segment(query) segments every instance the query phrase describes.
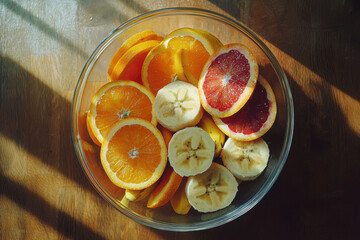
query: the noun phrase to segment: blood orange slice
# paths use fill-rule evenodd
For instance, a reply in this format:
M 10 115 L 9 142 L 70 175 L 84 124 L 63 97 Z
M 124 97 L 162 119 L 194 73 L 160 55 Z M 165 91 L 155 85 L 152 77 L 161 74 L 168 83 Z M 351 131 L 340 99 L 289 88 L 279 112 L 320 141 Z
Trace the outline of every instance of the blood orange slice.
M 214 118 L 215 123 L 225 134 L 232 138 L 236 140 L 244 141 L 248 141 L 256 139 L 262 136 L 270 129 L 274 122 L 276 117 L 277 109 L 276 103 L 275 96 L 268 82 L 261 76 L 259 76 L 254 92 L 249 100 L 241 110 L 232 116 L 225 118 Z
M 216 51 L 212 57 L 208 60 L 203 69 L 200 80 L 198 85 L 201 102 L 205 110 L 213 116 L 216 117 L 227 117 L 233 115 L 243 107 L 250 97 L 255 87 L 258 76 L 258 67 L 255 58 L 247 47 L 241 44 L 229 44 L 221 47 Z

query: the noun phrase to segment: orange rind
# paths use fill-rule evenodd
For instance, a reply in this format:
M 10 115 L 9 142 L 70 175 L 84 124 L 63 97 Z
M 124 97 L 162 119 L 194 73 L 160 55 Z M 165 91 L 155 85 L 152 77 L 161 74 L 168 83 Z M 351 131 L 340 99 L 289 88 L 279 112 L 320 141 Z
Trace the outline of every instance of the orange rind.
M 139 190 L 147 188 L 156 182 L 163 174 L 167 161 L 167 151 L 164 140 L 160 132 L 154 125 L 147 121 L 139 118 L 128 118 L 119 122 L 112 127 L 102 143 L 100 155 L 102 165 L 109 179 L 117 186 L 124 189 Z

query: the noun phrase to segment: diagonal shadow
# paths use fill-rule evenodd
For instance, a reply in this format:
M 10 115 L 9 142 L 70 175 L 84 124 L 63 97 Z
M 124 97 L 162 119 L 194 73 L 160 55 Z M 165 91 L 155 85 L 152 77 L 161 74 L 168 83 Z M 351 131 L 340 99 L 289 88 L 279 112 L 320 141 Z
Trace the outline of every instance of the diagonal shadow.
M 60 34 L 53 28 L 52 27 L 30 12 L 23 8 L 18 4 L 13 1 L 9 0 L 3 0 L 1 3 L 9 10 L 11 11 L 20 17 L 27 22 L 36 27 L 41 31 L 56 41 L 63 45 L 64 45 L 70 50 L 76 53 L 82 57 L 87 59 L 90 55 L 84 52 L 84 51 L 74 44 L 68 39 L 64 37 Z
M 268 239 L 276 235 L 276 239 L 353 239 L 360 234 L 358 226 L 360 219 L 360 192 L 353 189 L 358 189 L 358 184 L 360 180 L 360 163 L 358 159 L 360 152 L 360 139 L 348 126 L 335 99 L 327 85 L 317 85 L 313 87 L 324 101 L 321 105 L 314 102 L 306 96 L 294 79 L 286 72 L 293 92 L 296 119 L 303 121 L 295 125 L 294 138 L 288 159 L 279 177 L 266 196 L 252 209 L 244 215 L 233 221 L 221 226 L 203 232 L 195 232 L 196 235 L 190 235 L 189 238 L 197 236 L 193 239 L 232 239 L 235 234 L 241 233 L 241 237 L 245 239 Z M 187 233 L 177 233 L 177 239 L 186 239 Z M 342 144 L 338 144 L 342 135 Z M 330 114 L 334 119 L 328 119 Z
M 111 23 L 115 17 L 116 18 L 123 19 L 124 17 L 122 14 L 117 11 L 116 10 L 113 6 L 109 5 L 108 1 L 104 0 L 105 1 L 89 0 L 91 1 L 85 0 L 76 0 L 77 3 L 81 6 L 81 10 L 85 10 L 86 11 L 88 16 L 86 16 L 82 14 L 80 14 L 79 18 L 80 22 L 90 26 L 96 26 Z
M 12 140 L 19 146 L 42 161 L 46 165 L 87 189 L 93 191 L 85 177 L 83 176 L 81 168 L 77 162 L 76 156 L 73 150 L 70 119 L 71 105 L 66 99 L 56 93 L 34 76 L 8 57 L 1 56 L 0 61 L 0 75 L 1 79 L 0 86 L 0 133 Z M 2 165 L 4 172 L 11 164 L 10 160 L 5 158 L 1 160 Z M 58 116 L 58 120 L 53 122 L 49 119 L 55 119 L 54 116 Z M 62 134 L 64 132 L 69 134 Z
M 358 205 L 360 198 L 360 193 L 352 190 L 358 187 L 360 172 L 360 163 L 358 159 L 360 152 L 360 139 L 348 125 L 330 85 L 326 83 L 322 84 L 314 83 L 312 95 L 322 100 L 322 104 L 317 104 L 306 96 L 301 88 L 291 76 L 286 72 L 291 86 L 294 102 L 296 121 L 294 132 L 294 138 L 288 160 L 276 185 L 274 199 L 265 203 L 268 205 L 262 210 L 270 211 L 273 216 L 278 216 L 274 220 L 291 232 L 302 233 L 296 237 L 301 239 L 308 238 L 352 238 L 360 233 L 355 220 L 360 220 L 360 209 Z M 277 207 L 269 205 L 277 202 Z
M 47 202 L 40 196 L 33 192 L 28 190 L 27 188 L 11 180 L 0 174 L 0 179 L 1 185 L 0 190 L 0 194 L 4 195 L 30 213 L 37 217 L 41 221 L 64 235 L 65 237 L 70 238 L 76 236 L 80 239 L 105 239 L 104 237 L 95 232 L 90 228 L 74 218 L 65 212 L 53 206 Z
M 192 233 L 189 238 L 197 236 L 193 239 L 212 239 L 233 238 L 234 234 L 241 233 L 241 238 L 260 239 L 266 239 L 274 235 L 278 239 L 353 239 L 360 234 L 358 226 L 360 219 L 360 192 L 353 189 L 357 189 L 360 178 L 360 163 L 358 159 L 360 152 L 360 138 L 349 128 L 335 97 L 328 84 L 314 84 L 314 93 L 323 99 L 322 104 L 318 104 L 307 97 L 301 88 L 287 71 L 286 73 L 292 90 L 296 120 L 302 122 L 295 122 L 294 137 L 288 159 L 279 177 L 266 196 L 252 209 L 244 215 L 233 221 L 217 228 L 207 230 L 205 234 L 193 235 Z M 188 233 L 177 233 L 178 239 L 186 238 Z M 166 237 L 166 233 L 159 233 Z
M 228 0 L 208 0 L 225 11 L 235 18 L 243 23 L 251 29 L 257 34 L 308 68 L 339 89 L 360 101 L 360 86 L 357 82 L 357 78 L 360 74 L 360 69 L 358 66 L 358 60 L 360 56 L 360 32 L 354 29 L 360 29 L 360 6 L 359 1 L 353 0 L 341 0 L 329 1 L 325 0 L 307 1 L 298 0 L 296 1 L 277 1 L 273 0 L 269 1 L 259 0 L 248 1 Z
M 75 183 L 79 184 L 86 191 L 94 192 L 94 190 L 82 173 L 83 171 L 79 165 L 74 152 L 71 135 L 70 122 L 70 117 L 71 105 L 67 100 L 57 94 L 51 89 L 8 57 L 1 56 L 0 61 L 0 133 L 15 142 L 17 145 L 36 157 L 56 172 L 63 175 Z M 70 235 L 74 231 L 79 231 L 90 237 L 86 239 L 102 238 L 94 232 L 62 211 L 52 206 L 39 196 L 19 184 L 12 181 L 1 175 L 0 178 L 2 193 L 17 203 L 25 208 L 44 222 L 65 235 Z M 5 172 L 11 167 L 12 159 L 5 158 L 1 153 L 1 172 Z M 51 214 L 59 213 L 57 217 L 59 222 L 56 221 Z M 54 115 L 59 116 L 58 120 L 51 122 L 50 119 L 54 119 Z M 3 146 L 0 146 L 0 153 L 4 152 Z M 68 230 L 69 225 L 74 227 Z M 69 134 L 64 134 L 59 132 L 64 132 Z
M 149 9 L 145 8 L 138 3 L 137 1 L 131 0 L 127 0 L 123 1 L 126 5 L 132 8 L 138 13 L 142 14 L 149 11 Z
M 360 234 L 358 226 L 360 219 L 360 192 L 353 189 L 358 189 L 358 184 L 360 180 L 360 163 L 358 159 L 360 152 L 360 139 L 349 127 L 328 85 L 315 85 L 314 90 L 324 100 L 322 104 L 317 104 L 308 98 L 293 78 L 286 72 L 292 90 L 296 120 L 300 121 L 295 124 L 294 137 L 288 159 L 278 179 L 269 192 L 253 209 L 236 220 L 218 228 L 209 230 L 210 234 L 214 239 L 224 236 L 223 233 L 233 234 L 235 229 L 240 232 L 242 237 L 249 237 L 253 239 L 264 239 L 274 235 L 278 239 L 352 239 Z

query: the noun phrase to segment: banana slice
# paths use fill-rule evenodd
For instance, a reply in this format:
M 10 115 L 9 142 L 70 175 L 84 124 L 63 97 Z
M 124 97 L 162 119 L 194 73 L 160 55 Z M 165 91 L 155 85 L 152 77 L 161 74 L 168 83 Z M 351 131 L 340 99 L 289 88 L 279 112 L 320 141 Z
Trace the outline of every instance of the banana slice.
M 198 90 L 194 85 L 181 81 L 175 81 L 161 88 L 157 94 L 155 98 L 154 105 L 155 113 L 160 124 L 171 131 L 175 131 L 174 132 L 186 127 L 195 126 L 200 120 L 203 114 L 203 110 L 200 102 Z
M 140 201 L 147 197 L 153 191 L 157 185 L 157 183 L 155 183 L 150 186 L 144 189 L 140 190 L 134 190 L 126 189 L 125 192 L 125 197 L 130 201 L 131 201 L 135 202 Z
M 169 143 L 168 150 L 168 156 L 170 165 L 172 166 L 175 172 L 181 176 L 190 176 L 198 174 L 203 172 L 207 170 L 210 166 L 212 162 L 214 155 L 215 148 L 215 144 L 210 136 L 207 132 L 202 129 L 198 127 L 189 127 L 179 131 L 174 134 Z
M 218 157 L 220 154 L 225 141 L 225 135 L 217 126 L 210 115 L 205 112 L 198 126 L 205 130 L 205 131 L 209 133 L 215 144 L 215 152 L 214 157 Z
M 254 180 L 263 172 L 267 165 L 268 161 L 270 155 L 268 146 L 265 141 L 261 138 L 251 141 L 238 141 L 231 138 L 228 138 L 224 145 L 221 153 L 221 157 L 224 164 L 231 172 L 236 178 L 246 181 L 247 180 Z
M 192 207 L 200 212 L 211 212 L 219 210 L 229 206 L 235 197 L 236 196 L 238 184 L 235 178 L 228 169 L 221 165 L 213 162 L 208 170 L 201 174 L 189 177 L 186 186 L 186 193 L 188 200 Z

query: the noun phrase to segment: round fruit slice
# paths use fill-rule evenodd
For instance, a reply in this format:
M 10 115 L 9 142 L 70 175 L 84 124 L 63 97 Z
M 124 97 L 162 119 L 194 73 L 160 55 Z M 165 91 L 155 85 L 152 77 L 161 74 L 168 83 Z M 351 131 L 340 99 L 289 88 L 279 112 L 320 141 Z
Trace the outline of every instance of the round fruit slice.
M 149 51 L 160 43 L 160 41 L 154 40 L 149 40 L 137 44 L 132 47 L 127 51 L 123 54 L 114 67 L 112 72 L 110 76 L 110 81 L 121 80 L 131 80 L 142 84 L 141 77 L 141 71 L 144 60 Z
M 167 151 L 164 140 L 160 132 L 154 125 L 147 121 L 139 118 L 130 118 L 122 120 L 112 127 L 102 144 L 100 156 L 103 167 L 110 180 L 116 185 L 122 188 L 136 190 L 144 189 L 155 183 L 161 176 L 165 168 L 167 161 Z
M 275 96 L 269 84 L 263 77 L 259 76 L 258 82 L 254 91 L 251 97 L 244 107 L 238 112 L 234 115 L 230 117 L 224 118 L 214 118 L 215 122 L 220 129 L 222 131 L 228 136 L 237 140 L 244 141 L 248 141 L 253 140 L 262 136 L 270 129 L 274 122 L 276 117 L 277 108 L 276 103 Z
M 205 48 L 207 52 L 205 52 L 202 54 L 198 51 L 202 48 L 196 45 L 199 43 L 194 43 L 189 42 L 189 46 L 187 50 L 183 52 L 181 56 L 182 64 L 184 69 L 184 73 L 188 82 L 189 82 L 195 86 L 198 86 L 198 81 L 199 81 L 202 69 L 207 60 L 213 52 L 223 44 L 215 36 L 208 32 L 204 30 L 200 29 L 192 29 L 195 33 L 189 33 L 189 36 L 193 36 L 195 39 L 198 38 Z M 167 37 L 167 38 L 180 36 L 184 33 L 181 31 L 175 31 Z
M 235 178 L 229 170 L 225 167 L 221 165 L 213 162 L 208 170 L 201 174 L 189 177 L 186 186 L 186 193 L 188 200 L 192 207 L 200 212 L 211 212 L 216 211 L 229 206 L 235 197 L 236 196 L 238 184 Z
M 91 101 L 90 110 L 88 114 L 88 125 L 91 131 L 90 136 L 95 136 L 97 144 L 102 143 L 110 128 L 123 119 L 130 117 L 138 117 L 151 122 L 155 126 L 157 122 L 155 112 L 153 108 L 154 96 L 146 88 L 139 84 L 131 81 L 115 81 L 106 84 L 98 90 Z
M 159 91 L 155 98 L 154 105 L 155 113 L 158 121 L 161 125 L 174 132 L 183 128 L 196 125 L 200 121 L 203 114 L 203 109 L 201 105 L 197 88 L 191 84 L 181 81 L 175 81 L 165 86 Z
M 255 87 L 258 76 L 258 67 L 255 58 L 247 47 L 241 44 L 229 44 L 223 46 L 216 51 L 207 62 L 205 65 L 198 85 L 201 102 L 205 110 L 215 117 L 227 117 L 234 114 L 243 107 L 250 97 Z
M 151 194 L 148 200 L 147 207 L 150 208 L 155 208 L 160 207 L 164 205 L 168 202 L 169 202 L 179 187 L 181 183 L 182 179 L 182 177 L 175 172 L 171 166 L 167 166 L 163 175 L 159 181 L 159 183 Z
M 109 79 L 113 70 L 113 69 L 119 60 L 124 54 L 127 51 L 132 47 L 137 44 L 148 40 L 156 40 L 160 41 L 164 38 L 154 32 L 150 30 L 144 30 L 143 32 L 137 33 L 133 35 L 125 41 L 117 51 L 112 58 L 108 68 L 108 73 Z
M 169 83 L 177 79 L 184 81 L 188 80 L 184 70 L 185 70 L 189 77 L 193 76 L 197 82 L 200 76 L 203 66 L 210 56 L 216 49 L 222 45 L 218 39 L 205 31 L 199 31 L 189 28 L 181 28 L 169 34 L 162 42 L 159 46 L 151 50 L 145 59 L 142 70 L 142 83 L 155 95 L 163 87 Z
M 179 175 L 184 176 L 190 176 L 198 174 L 203 172 L 207 170 L 210 166 L 213 160 L 215 148 L 215 144 L 208 133 L 202 129 L 197 127 L 190 127 L 181 130 L 175 133 L 171 139 L 169 143 L 168 151 L 169 163 Z
M 229 137 L 225 144 L 221 153 L 221 157 L 224 164 L 236 178 L 243 180 L 254 180 L 263 172 L 267 165 L 268 161 L 270 155 L 268 146 L 265 141 L 261 138 L 251 141 L 237 141 Z

